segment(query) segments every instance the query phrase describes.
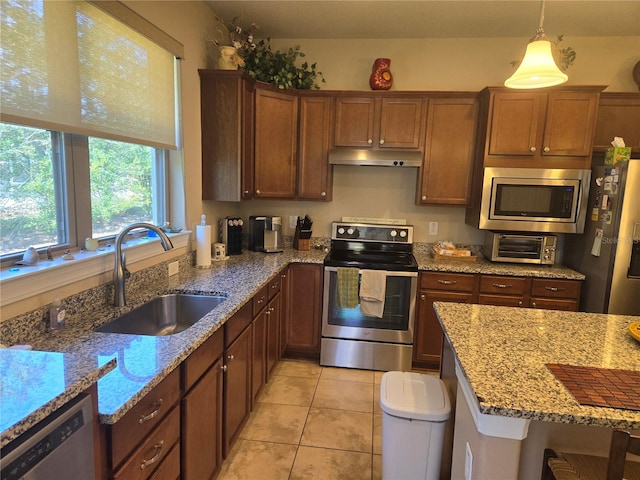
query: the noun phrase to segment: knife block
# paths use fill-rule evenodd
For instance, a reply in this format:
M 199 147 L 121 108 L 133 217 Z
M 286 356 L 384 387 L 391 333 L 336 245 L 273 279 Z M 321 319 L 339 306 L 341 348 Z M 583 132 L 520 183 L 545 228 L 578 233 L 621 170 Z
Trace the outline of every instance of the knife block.
M 311 230 L 299 230 L 297 227 L 295 231 L 293 245 L 295 249 L 302 251 L 306 251 L 310 250 L 310 239 L 312 232 Z

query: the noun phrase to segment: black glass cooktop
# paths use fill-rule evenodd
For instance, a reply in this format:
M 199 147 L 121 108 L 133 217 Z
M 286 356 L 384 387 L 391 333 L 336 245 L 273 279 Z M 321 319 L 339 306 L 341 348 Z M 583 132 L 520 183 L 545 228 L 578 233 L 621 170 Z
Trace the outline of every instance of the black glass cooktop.
M 355 267 L 363 269 L 399 271 L 418 271 L 417 262 L 412 254 L 404 252 L 401 253 L 391 252 L 339 250 L 332 249 L 325 259 L 324 263 L 326 266 L 343 267 Z

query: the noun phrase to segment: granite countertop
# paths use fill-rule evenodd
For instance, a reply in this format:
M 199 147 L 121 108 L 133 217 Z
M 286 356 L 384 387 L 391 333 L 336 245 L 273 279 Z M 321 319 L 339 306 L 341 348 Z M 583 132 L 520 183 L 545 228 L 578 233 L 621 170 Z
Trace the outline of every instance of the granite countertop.
M 582 406 L 544 364 L 554 363 L 601 368 L 640 371 L 640 343 L 633 339 L 628 331 L 629 325 L 640 320 L 635 316 L 598 314 L 435 302 L 434 308 L 457 360 L 477 400 L 480 412 L 484 414 L 563 423 L 581 424 L 613 428 L 640 429 L 640 411 L 602 407 Z
M 167 287 L 129 298 L 128 306 L 120 308 L 108 307 L 96 311 L 67 327 L 57 335 L 39 337 L 30 342 L 36 351 L 32 355 L 45 352 L 59 352 L 75 360 L 65 362 L 65 375 L 79 380 L 85 375 L 89 384 L 112 367 L 111 371 L 98 380 L 98 400 L 99 422 L 110 425 L 118 421 L 143 397 L 179 365 L 248 301 L 284 267 L 290 263 L 322 263 L 327 253 L 319 248 L 301 252 L 287 247 L 283 253 L 268 254 L 246 251 L 242 255 L 229 257 L 226 261 L 213 262 L 212 269 L 182 268 L 179 275 L 169 278 Z M 188 292 L 223 295 L 227 298 L 193 326 L 178 334 L 160 337 L 95 332 L 95 328 L 147 301 L 157 295 L 166 292 Z M 416 253 L 420 270 L 516 275 L 583 279 L 580 273 L 561 267 L 542 267 L 491 263 L 481 258 L 476 262 L 436 262 L 428 255 Z M 18 435 L 34 422 L 44 417 L 61 404 L 61 396 L 53 399 L 36 401 L 27 407 L 24 421 L 15 420 L 19 414 L 9 417 L 4 402 L 0 403 L 3 445 Z M 29 374 L 20 378 L 20 390 L 29 391 L 39 387 Z M 65 377 L 64 397 L 68 397 L 82 390 L 76 383 L 69 383 Z M 3 357 L 15 360 L 14 353 L 2 353 Z M 10 391 L 3 388 L 2 399 L 10 397 Z M 83 369 L 81 365 L 93 365 L 95 371 Z M 12 378 L 3 371 L 2 378 Z
M 471 261 L 459 259 L 434 259 L 429 253 L 413 253 L 418 263 L 419 270 L 424 271 L 451 272 L 457 273 L 480 274 L 534 277 L 575 280 L 583 280 L 586 278 L 584 274 L 560 265 L 546 265 L 503 263 L 494 263 L 479 255 L 475 261 Z
M 62 406 L 95 383 L 104 375 L 114 368 L 116 364 L 114 359 L 99 365 L 95 356 L 79 355 L 25 350 L 3 349 L 0 352 L 0 427 L 1 435 L 0 448 L 4 446 L 51 413 Z

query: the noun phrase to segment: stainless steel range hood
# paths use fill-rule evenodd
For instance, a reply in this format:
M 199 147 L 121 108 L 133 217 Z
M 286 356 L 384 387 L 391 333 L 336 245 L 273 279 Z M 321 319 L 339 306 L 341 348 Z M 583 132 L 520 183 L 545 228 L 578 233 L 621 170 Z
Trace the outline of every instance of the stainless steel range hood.
M 421 167 L 423 162 L 423 156 L 422 152 L 416 151 L 392 150 L 375 150 L 343 148 L 334 149 L 329 152 L 329 163 L 333 165 L 344 165 L 406 167 Z

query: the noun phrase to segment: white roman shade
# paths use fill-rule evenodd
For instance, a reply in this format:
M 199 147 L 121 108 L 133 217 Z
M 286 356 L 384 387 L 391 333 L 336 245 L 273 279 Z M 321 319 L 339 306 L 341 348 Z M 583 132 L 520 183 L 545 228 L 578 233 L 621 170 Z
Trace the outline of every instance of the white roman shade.
M 27 1 L 3 4 L 1 45 L 2 65 L 0 76 L 1 98 L 0 119 L 5 122 L 135 143 L 161 148 L 176 148 L 176 96 L 175 89 L 176 55 L 92 4 L 82 1 Z

